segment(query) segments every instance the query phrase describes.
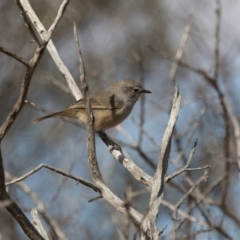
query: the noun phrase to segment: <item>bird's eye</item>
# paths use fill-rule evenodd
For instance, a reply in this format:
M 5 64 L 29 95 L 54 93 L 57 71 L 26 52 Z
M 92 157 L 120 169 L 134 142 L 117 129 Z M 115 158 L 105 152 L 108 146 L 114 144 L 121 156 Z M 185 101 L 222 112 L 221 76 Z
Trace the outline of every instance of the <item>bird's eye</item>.
M 139 89 L 137 88 L 133 88 L 134 92 L 138 92 Z

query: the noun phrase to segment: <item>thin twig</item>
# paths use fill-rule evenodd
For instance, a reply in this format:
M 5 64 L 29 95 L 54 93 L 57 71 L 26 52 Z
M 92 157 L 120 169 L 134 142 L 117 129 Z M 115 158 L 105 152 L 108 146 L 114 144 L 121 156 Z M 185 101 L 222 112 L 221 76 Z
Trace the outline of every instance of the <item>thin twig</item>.
M 82 184 L 88 187 L 93 189 L 94 191 L 99 192 L 100 192 L 100 189 L 94 184 L 88 181 L 81 178 L 77 177 L 73 175 L 68 172 L 62 171 L 64 170 L 59 169 L 47 164 L 40 164 L 40 165 L 30 171 L 22 176 L 18 178 L 8 182 L 4 185 L 8 186 L 21 181 L 25 179 L 33 174 L 43 168 L 46 168 L 50 170 L 55 172 L 72 179 L 77 181 L 77 182 Z
M 197 138 L 196 141 L 195 141 L 191 151 L 187 162 L 185 166 L 181 169 L 171 175 L 166 177 L 165 180 L 165 182 L 168 182 L 169 181 L 180 174 L 186 171 L 190 164 L 194 153 L 195 153 L 195 149 L 197 145 L 197 140 L 198 142 Z
M 18 182 L 17 185 L 19 187 L 32 199 L 36 206 L 38 211 L 42 216 L 51 228 L 51 229 L 55 234 L 59 240 L 67 240 L 66 236 L 64 234 L 61 229 L 58 225 L 56 221 L 48 216 L 47 215 L 44 209 L 44 205 L 35 192 L 31 190 L 31 188 L 26 184 L 22 182 Z M 10 174 L 7 174 L 7 178 L 11 178 Z
M 189 221 L 199 224 L 199 225 L 207 227 L 208 225 L 208 223 L 200 221 L 200 220 L 192 216 L 185 212 L 180 209 L 177 209 L 177 213 L 185 218 L 187 218 Z M 174 212 L 175 210 L 176 212 L 176 208 L 175 205 L 172 204 L 163 199 L 162 201 L 162 205 L 165 206 Z
M 41 42 L 38 37 L 35 31 L 34 30 L 34 22 L 29 19 L 26 12 L 26 9 L 24 9 L 23 4 L 21 1 L 22 0 L 16 0 L 16 2 L 20 10 L 20 13 L 23 18 L 24 18 L 25 26 L 28 28 L 29 32 L 31 35 L 33 39 L 33 42 L 35 42 L 39 48 L 41 46 Z
M 0 46 L 0 51 L 13 58 L 25 65 L 27 67 L 29 66 L 29 62 L 20 56 L 18 55 L 13 51 L 12 51 Z
M 142 129 L 145 121 L 145 95 L 142 95 L 140 99 L 140 110 L 139 114 L 140 124 L 139 123 L 140 127 L 139 126 L 140 131 L 138 141 L 138 146 L 141 146 L 143 138 L 143 133 Z M 138 53 L 134 51 L 132 51 L 134 57 L 138 64 L 139 69 L 140 81 L 141 85 L 144 86 L 145 77 L 144 64 L 142 54 Z
M 158 165 L 155 173 L 153 179 L 150 201 L 149 205 L 149 209 L 147 213 L 144 217 L 145 218 L 142 223 L 142 225 L 149 224 L 150 226 L 150 232 L 147 233 L 149 237 L 152 237 L 152 239 L 158 239 L 159 231 L 157 231 L 156 224 L 159 207 L 161 203 L 163 198 L 164 186 L 164 179 L 167 168 L 170 151 L 171 147 L 171 140 L 173 131 L 178 115 L 180 107 L 181 98 L 178 89 L 176 85 L 173 99 L 173 103 L 167 127 L 163 136 L 161 151 L 160 152 Z
M 46 76 L 45 74 L 44 79 L 45 79 L 47 80 L 60 89 L 64 92 L 71 95 L 71 91 L 70 91 L 68 86 L 67 85 L 62 83 L 58 80 L 56 79 L 52 76 Z
M 216 82 L 218 80 L 219 68 L 219 52 L 220 36 L 220 32 L 221 14 L 221 4 L 220 0 L 216 0 L 216 6 L 217 4 L 216 11 L 216 17 L 215 34 L 215 55 L 214 62 L 215 60 L 214 67 L 214 78 Z
M 89 96 L 87 78 L 84 65 L 81 51 L 78 37 L 77 32 L 76 24 L 74 22 L 74 32 L 76 47 L 77 45 L 79 63 L 80 69 L 80 80 L 81 88 L 87 116 L 87 140 L 88 156 L 88 160 L 89 166 L 91 173 L 93 179 L 96 184 L 99 182 L 103 182 L 103 178 L 101 174 L 99 169 L 96 155 L 95 144 L 94 120 L 93 113 L 91 108 L 91 104 Z
M 179 152 L 176 158 L 177 159 L 173 161 L 178 164 L 179 164 L 180 161 L 184 154 L 184 149 L 186 149 L 190 143 L 192 138 L 194 134 L 198 128 L 205 113 L 206 109 L 206 107 L 204 107 L 200 110 L 198 119 L 195 121 L 193 125 L 185 142 L 183 148 L 182 146 L 182 150 L 179 149 Z M 174 136 L 176 136 L 176 131 L 175 134 Z M 178 141 L 178 139 L 175 140 Z
M 57 187 L 55 191 L 51 197 L 51 198 L 45 205 L 44 210 L 47 211 L 53 202 L 56 200 L 64 186 L 68 178 L 63 178 L 62 180 Z M 71 172 L 75 165 L 78 159 L 76 158 L 70 165 L 69 169 L 68 167 L 68 172 Z
M 88 153 L 88 161 L 91 174 L 94 182 L 100 189 L 102 196 L 106 200 L 118 210 L 126 215 L 130 215 L 132 220 L 134 224 L 138 225 L 142 218 L 141 214 L 131 207 L 129 208 L 129 212 L 127 212 L 122 200 L 121 200 L 104 184 L 102 176 L 99 169 L 96 157 L 95 146 L 94 126 L 93 123 L 93 114 L 91 108 L 90 99 L 89 99 L 87 79 L 86 77 L 85 70 L 81 53 L 80 45 L 78 39 L 76 27 L 74 23 L 74 31 L 75 41 L 77 46 L 80 68 L 80 79 L 82 90 L 87 116 L 87 127 L 88 137 L 87 141 Z M 144 230 L 147 231 L 146 227 Z
M 159 149 L 160 146 L 149 133 L 149 132 L 145 130 L 143 126 L 142 127 L 140 123 L 137 122 L 139 121 L 135 120 L 137 119 L 133 117 L 132 119 L 135 124 L 141 129 L 141 131 L 146 137 L 155 147 Z
M 43 54 L 45 48 L 51 36 L 50 34 L 48 38 L 41 47 L 41 45 L 38 46 L 32 59 L 29 61 L 22 84 L 19 97 L 0 129 L 0 143 L 10 128 L 20 112 L 24 104 L 32 76 Z M 9 211 L 19 224 L 27 236 L 31 239 L 42 239 L 41 235 L 38 232 L 26 217 L 18 206 L 10 197 L 6 190 L 4 169 L 2 155 L 0 151 L 0 201 L 7 201 L 5 200 L 11 201 L 11 204 L 5 208 Z M 29 24 L 27 16 L 25 11 L 22 11 L 23 8 L 21 4 L 20 0 L 16 0 L 18 5 L 23 14 L 24 19 L 26 23 L 29 27 L 30 33 L 34 35 L 37 40 L 37 37 Z
M 214 82 L 214 78 L 209 75 L 205 70 L 198 68 L 192 66 L 186 63 L 181 60 L 180 59 L 178 63 L 179 65 L 179 66 L 184 68 L 199 75 L 208 80 L 208 82 Z M 163 52 L 160 52 L 153 48 L 154 47 L 150 45 L 149 48 L 151 51 L 159 53 L 158 54 L 158 55 L 165 59 L 169 61 L 174 62 L 174 58 L 173 60 L 170 56 L 166 56 L 168 55 L 161 53 Z M 158 104 L 154 103 L 154 104 L 158 106 Z M 160 108 L 163 109 L 163 107 Z M 165 108 L 164 111 L 165 113 Z
M 98 132 L 98 134 L 99 136 L 106 145 L 108 148 L 110 152 L 119 163 L 120 163 L 132 174 L 134 178 L 143 184 L 149 187 L 151 187 L 152 183 L 152 177 L 150 176 L 146 173 L 140 168 L 131 160 L 126 157 L 123 153 L 120 146 L 113 142 L 111 138 L 110 138 L 103 132 Z
M 203 180 L 206 181 L 207 177 L 207 171 L 204 171 L 203 177 L 202 175 L 191 187 L 184 195 L 175 205 L 176 208 L 174 214 L 174 219 L 175 219 L 177 219 L 177 211 L 180 207 L 180 206 L 183 202 L 194 190 Z M 179 225 L 178 227 L 174 226 L 173 235 L 172 239 L 176 240 L 177 238 L 177 231 L 185 221 L 185 218 Z M 175 226 L 177 223 L 177 221 L 175 220 L 174 223 Z M 187 211 L 190 212 L 190 210 Z
M 125 146 L 135 150 L 150 167 L 155 170 L 157 165 L 155 164 L 151 158 L 149 158 L 149 157 L 137 143 L 133 142 L 132 144 L 128 144 L 122 141 L 119 141 L 118 139 L 118 143 L 122 145 L 120 146 Z
M 206 181 L 208 176 L 207 173 L 208 175 L 207 171 L 204 171 L 203 177 L 202 175 L 191 187 L 187 192 L 175 205 L 175 206 L 178 210 L 179 207 L 183 202 L 193 191 L 203 180 Z
M 48 236 L 44 228 L 43 227 L 43 226 L 39 217 L 38 212 L 36 208 L 34 208 L 31 212 L 32 220 L 33 218 L 32 222 L 35 227 L 44 238 L 45 240 L 49 240 Z
M 187 168 L 186 171 L 193 171 L 202 170 L 206 169 L 211 168 L 211 165 L 206 165 L 202 167 L 191 168 Z
M 99 195 L 99 196 L 92 198 L 88 200 L 89 203 L 99 199 L 103 198 L 102 195 Z
M 82 98 L 81 93 L 69 71 L 62 61 L 51 39 L 47 45 L 47 49 L 52 57 L 58 68 L 66 80 L 68 85 L 71 90 L 71 92 L 77 101 L 78 100 Z M 27 15 L 31 22 L 34 23 L 34 28 L 35 26 L 36 30 L 43 41 L 46 39 L 47 30 L 46 30 L 34 11 L 31 6 L 28 0 L 20 0 Z
M 195 17 L 195 10 L 192 15 L 190 17 L 187 24 L 186 25 L 185 30 L 183 34 L 182 38 L 180 42 L 179 47 L 175 55 L 170 72 L 170 79 L 174 85 L 176 84 L 175 80 L 179 62 L 182 57 L 184 48 L 187 42 L 192 25 Z
M 54 20 L 52 24 L 48 30 L 46 35 L 45 36 L 45 41 L 47 40 L 48 42 L 48 40 L 51 36 L 54 30 L 57 26 L 57 25 L 62 17 L 65 11 L 70 0 L 63 0 L 63 1 L 59 8 L 57 15 Z

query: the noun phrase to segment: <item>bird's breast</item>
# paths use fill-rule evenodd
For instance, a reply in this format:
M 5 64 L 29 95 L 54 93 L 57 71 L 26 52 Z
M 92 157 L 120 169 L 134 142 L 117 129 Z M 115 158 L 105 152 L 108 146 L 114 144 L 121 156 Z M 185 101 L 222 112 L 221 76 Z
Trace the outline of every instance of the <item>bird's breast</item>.
M 132 108 L 128 107 L 124 107 L 126 108 L 113 109 L 99 110 L 93 110 L 95 129 L 96 131 L 105 130 L 114 127 L 118 125 L 122 122 L 128 117 L 131 112 Z

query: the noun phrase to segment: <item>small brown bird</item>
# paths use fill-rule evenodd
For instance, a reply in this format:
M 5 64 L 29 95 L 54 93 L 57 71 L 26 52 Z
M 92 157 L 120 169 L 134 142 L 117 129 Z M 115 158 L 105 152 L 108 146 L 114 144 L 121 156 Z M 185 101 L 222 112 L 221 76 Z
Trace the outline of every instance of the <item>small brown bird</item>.
M 105 130 L 114 127 L 119 124 L 127 118 L 131 112 L 134 105 L 139 98 L 142 93 L 151 93 L 150 91 L 143 88 L 140 83 L 130 79 L 126 79 L 112 84 L 108 87 L 102 90 L 92 94 L 90 96 L 91 107 L 93 112 L 94 118 L 94 126 L 96 131 Z M 77 119 L 81 124 L 86 125 L 87 117 L 83 100 L 82 99 L 67 107 L 65 110 L 35 119 L 31 122 L 35 123 L 39 122 L 48 118 L 61 116 L 66 117 Z

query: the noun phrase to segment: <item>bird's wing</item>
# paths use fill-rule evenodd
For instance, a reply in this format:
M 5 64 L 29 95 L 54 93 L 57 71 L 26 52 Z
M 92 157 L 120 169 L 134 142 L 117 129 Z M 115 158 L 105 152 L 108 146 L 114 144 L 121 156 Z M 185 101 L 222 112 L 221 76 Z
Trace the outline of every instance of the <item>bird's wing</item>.
M 116 101 L 116 95 L 114 94 L 110 94 L 110 99 L 108 94 L 105 93 L 104 95 L 100 96 L 99 91 L 98 94 L 93 94 L 90 96 L 91 106 L 92 109 L 100 109 L 104 110 L 111 109 L 118 109 L 122 107 L 123 106 L 123 102 L 121 101 Z M 82 98 L 68 107 L 66 108 L 69 109 L 85 109 L 85 105 Z M 104 96 L 108 95 L 108 99 L 106 100 L 107 97 Z

